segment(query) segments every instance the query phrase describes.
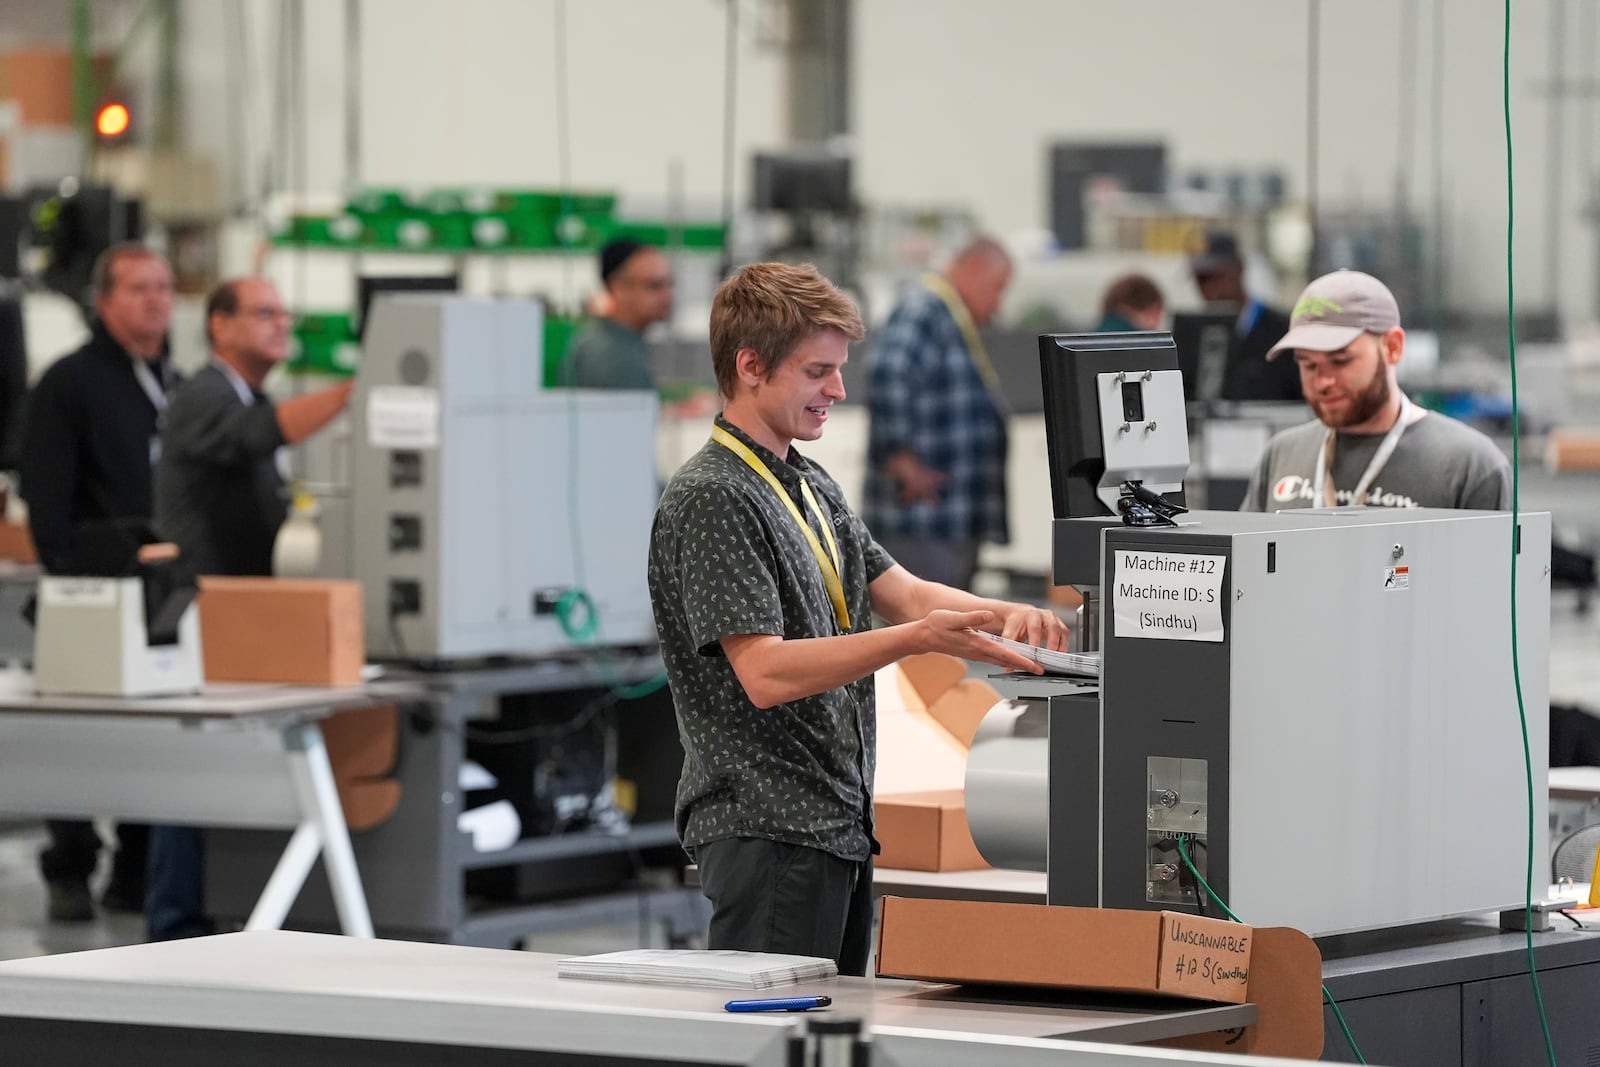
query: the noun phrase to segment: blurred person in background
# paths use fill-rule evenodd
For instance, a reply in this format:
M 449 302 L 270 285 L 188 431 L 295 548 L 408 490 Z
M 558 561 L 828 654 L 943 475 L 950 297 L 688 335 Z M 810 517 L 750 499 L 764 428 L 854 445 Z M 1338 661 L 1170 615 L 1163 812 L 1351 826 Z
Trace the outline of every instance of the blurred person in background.
M 1136 272 L 1116 278 L 1108 287 L 1102 299 L 1102 317 L 1094 332 L 1119 332 L 1152 331 L 1161 329 L 1165 318 L 1165 302 L 1160 290 L 1148 276 Z
M 1299 374 L 1290 360 L 1269 361 L 1268 353 L 1289 328 L 1289 315 L 1249 294 L 1244 285 L 1245 264 L 1236 239 L 1230 233 L 1212 232 L 1205 235 L 1203 247 L 1189 262 L 1197 289 L 1207 304 L 1238 312 L 1224 371 L 1220 399 L 1236 401 L 1300 401 L 1302 397 Z
M 896 306 L 869 358 L 867 472 L 862 517 L 891 556 L 919 578 L 960 589 L 971 589 L 981 543 L 1008 544 L 1006 468 L 1009 410 L 1000 381 L 977 330 L 994 318 L 1013 273 L 1012 260 L 1000 242 L 982 235 L 962 249 L 943 273 L 926 275 Z
M 93 311 L 90 339 L 80 348 L 56 361 L 45 371 L 26 402 L 17 466 L 21 492 L 28 506 L 30 534 L 45 572 L 70 575 L 80 566 L 78 535 L 115 520 L 149 520 L 153 513 L 153 468 L 160 454 L 159 425 L 179 377 L 170 365 L 168 337 L 173 305 L 173 276 L 168 260 L 144 244 L 129 242 L 110 246 L 96 259 L 91 272 Z M 103 844 L 91 822 L 79 820 L 48 820 L 49 843 L 40 855 L 40 869 L 48 889 L 48 915 L 52 921 L 87 922 L 95 915 L 89 885 Z M 148 826 L 123 822 L 117 825 L 118 846 L 100 904 L 109 910 L 138 912 L 143 909 Z

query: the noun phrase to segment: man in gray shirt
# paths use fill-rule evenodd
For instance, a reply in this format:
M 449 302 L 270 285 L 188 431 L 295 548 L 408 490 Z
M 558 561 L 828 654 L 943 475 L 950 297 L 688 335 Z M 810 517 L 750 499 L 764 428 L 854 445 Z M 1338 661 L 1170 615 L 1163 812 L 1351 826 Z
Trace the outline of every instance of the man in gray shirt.
M 1306 287 L 1294 309 L 1288 333 L 1268 352 L 1268 360 L 1291 354 L 1299 368 L 1303 393 L 1318 420 L 1280 432 L 1270 441 L 1253 474 L 1241 510 L 1264 511 L 1349 505 L 1505 510 L 1510 508 L 1511 469 L 1505 455 L 1483 434 L 1449 417 L 1414 406 L 1398 387 L 1397 368 L 1403 354 L 1404 336 L 1397 304 L 1390 290 L 1374 276 L 1343 269 L 1316 279 Z
M 566 382 L 577 388 L 655 390 L 656 384 L 643 334 L 650 325 L 668 319 L 672 314 L 673 278 L 669 261 L 661 250 L 626 238 L 607 243 L 600 253 L 600 274 L 606 290 L 607 313 L 591 321 L 573 340 L 565 361 Z

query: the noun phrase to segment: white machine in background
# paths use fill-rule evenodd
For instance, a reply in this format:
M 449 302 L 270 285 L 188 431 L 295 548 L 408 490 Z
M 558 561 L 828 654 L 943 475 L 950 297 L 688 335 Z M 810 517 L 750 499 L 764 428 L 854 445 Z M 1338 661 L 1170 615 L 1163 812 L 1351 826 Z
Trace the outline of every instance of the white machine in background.
M 353 405 L 350 529 L 352 572 L 364 588 L 367 649 L 376 656 L 446 661 L 508 655 L 537 655 L 593 645 L 645 645 L 656 639 L 645 577 L 649 532 L 658 491 L 653 455 L 658 399 L 650 392 L 542 390 L 542 312 L 537 302 L 429 294 L 382 296 L 372 308 Z
M 195 693 L 203 687 L 203 666 L 194 586 L 163 589 L 161 580 L 148 577 L 80 577 L 42 576 L 39 583 L 35 622 L 34 683 L 39 693 L 134 697 Z

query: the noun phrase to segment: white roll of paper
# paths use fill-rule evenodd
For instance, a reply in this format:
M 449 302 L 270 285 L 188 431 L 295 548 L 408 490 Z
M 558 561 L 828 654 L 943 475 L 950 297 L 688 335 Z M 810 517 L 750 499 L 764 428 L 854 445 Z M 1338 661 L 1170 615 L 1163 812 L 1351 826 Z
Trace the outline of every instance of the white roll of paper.
M 1048 845 L 1048 745 L 1041 706 L 1003 700 L 989 710 L 976 732 L 967 764 L 965 784 L 966 815 L 974 843 L 986 861 L 996 868 L 1045 871 Z

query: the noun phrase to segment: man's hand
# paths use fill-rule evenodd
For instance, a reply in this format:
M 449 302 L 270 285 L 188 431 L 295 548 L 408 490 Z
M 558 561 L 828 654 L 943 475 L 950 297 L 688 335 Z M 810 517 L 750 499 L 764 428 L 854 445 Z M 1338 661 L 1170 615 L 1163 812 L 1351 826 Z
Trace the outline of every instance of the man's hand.
M 885 465 L 885 472 L 899 487 L 899 503 L 908 504 L 924 501 L 936 502 L 947 477 L 944 473 L 924 465 L 913 452 L 903 451 L 894 455 Z
M 995 612 L 985 610 L 961 612 L 941 609 L 931 612 L 918 623 L 923 632 L 925 650 L 941 652 L 971 661 L 986 662 L 1011 670 L 1042 674 L 1044 669 L 1032 660 L 979 635 L 976 630 L 991 630 L 1000 622 Z
M 1003 614 L 1001 636 L 1053 651 L 1067 651 L 1069 639 L 1069 631 L 1058 615 L 1051 608 L 1022 604 L 1009 604 L 1011 610 Z

